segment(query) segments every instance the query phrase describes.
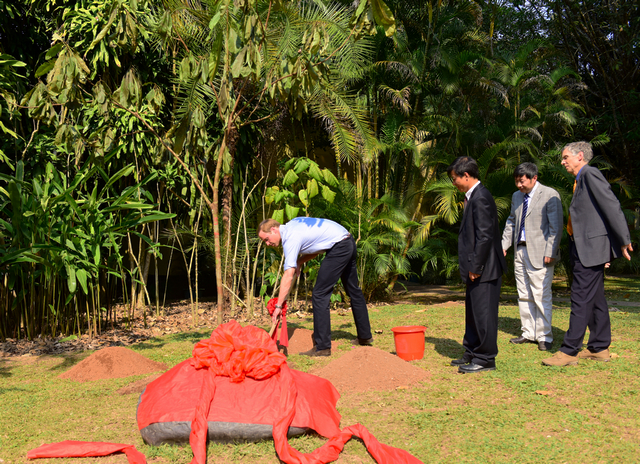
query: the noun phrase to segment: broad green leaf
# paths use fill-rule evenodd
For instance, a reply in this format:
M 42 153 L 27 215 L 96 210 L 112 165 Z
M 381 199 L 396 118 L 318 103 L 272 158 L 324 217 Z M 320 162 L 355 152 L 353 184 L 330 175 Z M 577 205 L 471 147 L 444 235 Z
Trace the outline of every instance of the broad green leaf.
M 3 131 L 4 132 L 10 135 L 15 138 L 18 138 L 18 135 L 13 131 L 9 129 L 0 121 L 0 127 Z
M 51 59 L 38 67 L 35 72 L 35 77 L 37 78 L 47 74 L 54 68 L 56 60 L 55 59 Z
M 298 160 L 294 169 L 297 175 L 304 171 L 309 167 L 310 163 L 307 159 L 303 158 Z
M 313 163 L 312 163 L 309 169 L 309 175 L 314 179 L 319 182 L 323 182 L 324 178 L 322 171 L 319 168 L 317 164 Z
M 333 187 L 337 187 L 338 185 L 338 180 L 330 170 L 325 168 L 326 169 L 323 169 L 322 173 L 324 180 L 329 186 Z
M 67 281 L 69 292 L 72 294 L 76 292 L 77 288 L 77 282 L 75 269 L 68 264 L 65 264 L 65 265 L 67 272 Z
M 335 199 L 336 193 L 332 191 L 329 187 L 328 187 L 324 185 L 322 187 L 322 195 L 324 199 L 330 203 L 333 203 Z
M 10 235 L 14 235 L 14 229 L 12 225 L 8 222 L 0 218 L 0 225 L 4 226 L 7 231 Z
M 45 56 L 45 60 L 50 60 L 58 55 L 63 46 L 63 43 L 58 43 L 52 47 L 46 52 Z
M 296 174 L 293 170 L 289 170 L 285 175 L 283 180 L 283 184 L 284 186 L 288 186 L 294 183 L 298 180 L 298 176 Z
M 298 192 L 299 199 L 305 207 L 308 207 L 309 205 L 308 192 L 305 190 L 303 189 Z
M 275 197 L 275 192 L 273 187 L 269 187 L 268 189 L 267 187 L 264 197 L 265 201 L 267 204 L 271 204 L 274 201 Z
M 245 62 L 245 58 L 247 47 L 245 46 L 236 56 L 232 66 L 232 74 L 235 79 L 243 75 L 243 70 Z
M 182 150 L 183 146 L 187 133 L 190 123 L 190 119 L 188 115 L 185 115 L 182 119 L 176 131 L 174 146 L 174 150 L 176 154 L 180 154 Z
M 231 28 L 229 31 L 228 40 L 229 51 L 232 53 L 236 53 L 242 48 L 242 44 L 240 39 L 235 30 L 235 29 Z
M 376 24 L 383 27 L 385 31 L 385 36 L 390 37 L 395 33 L 396 29 L 395 19 L 392 12 L 383 0 L 370 0 L 373 14 Z
M 210 21 L 208 26 L 210 29 L 214 29 L 217 25 L 220 20 L 221 14 L 219 10 L 212 18 Z
M 279 191 L 275 193 L 274 203 L 279 203 L 282 199 L 287 197 L 287 191 L 285 190 L 283 191 Z
M 286 205 L 285 208 L 286 215 L 289 220 L 290 220 L 298 216 L 298 213 L 300 209 L 299 207 L 294 207 L 290 205 Z
M 80 282 L 83 291 L 86 296 L 88 294 L 87 279 L 87 274 L 85 270 L 83 269 L 78 269 L 76 273 L 77 280 Z
M 284 210 L 280 209 L 273 212 L 271 218 L 277 221 L 282 224 L 284 224 Z
M 314 179 L 309 179 L 307 183 L 307 189 L 308 195 L 310 199 L 314 197 L 319 194 L 319 189 L 318 182 Z

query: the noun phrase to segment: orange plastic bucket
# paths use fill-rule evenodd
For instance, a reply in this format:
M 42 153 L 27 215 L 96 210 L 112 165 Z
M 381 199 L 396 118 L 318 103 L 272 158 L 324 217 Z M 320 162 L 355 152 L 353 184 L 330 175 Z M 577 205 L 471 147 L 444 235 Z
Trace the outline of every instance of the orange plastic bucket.
M 425 345 L 424 332 L 426 331 L 426 327 L 422 326 L 401 326 L 390 329 L 394 332 L 394 339 L 397 355 L 402 359 L 408 361 L 422 359 L 424 354 Z

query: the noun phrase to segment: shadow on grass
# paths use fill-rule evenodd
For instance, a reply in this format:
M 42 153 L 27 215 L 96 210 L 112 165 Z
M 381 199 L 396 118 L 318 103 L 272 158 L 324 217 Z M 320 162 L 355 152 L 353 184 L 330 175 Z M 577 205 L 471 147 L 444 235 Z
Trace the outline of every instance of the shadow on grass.
M 84 357 L 81 355 L 84 353 L 74 353 L 70 354 L 64 354 L 56 355 L 55 358 L 62 359 L 62 362 L 56 365 L 48 369 L 53 372 L 60 371 L 65 371 L 79 363 Z
M 428 344 L 433 344 L 435 351 L 444 357 L 453 358 L 451 359 L 458 358 L 463 354 L 465 350 L 461 343 L 451 339 L 445 338 L 425 337 L 425 342 Z
M 179 342 L 189 342 L 195 344 L 204 339 L 209 339 L 212 330 L 207 329 L 202 331 L 196 331 L 184 332 L 170 335 L 170 336 L 161 338 L 157 337 L 149 339 L 143 342 L 134 345 L 137 350 L 152 350 L 160 348 L 170 343 Z
M 518 338 L 522 333 L 521 327 L 522 327 L 520 318 L 507 317 L 503 316 L 498 316 L 498 330 Z
M 515 337 L 520 337 L 522 334 L 521 326 L 522 327 L 520 318 L 509 317 L 499 316 L 498 329 L 502 332 Z M 565 331 L 555 326 L 552 326 L 552 331 L 554 342 L 554 347 L 556 344 L 559 348 L 559 345 L 562 341 L 564 337 Z M 557 351 L 554 349 L 550 351 L 552 352 Z
M 13 367 L 9 362 L 3 359 L 0 359 L 0 378 L 2 378 L 9 377 L 13 375 L 11 371 Z

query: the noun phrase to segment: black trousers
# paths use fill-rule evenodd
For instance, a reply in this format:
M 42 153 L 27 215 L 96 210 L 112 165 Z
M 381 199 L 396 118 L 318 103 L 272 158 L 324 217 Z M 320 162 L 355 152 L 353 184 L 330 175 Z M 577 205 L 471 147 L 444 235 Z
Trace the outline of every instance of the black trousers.
M 485 367 L 495 367 L 495 359 L 498 353 L 497 341 L 499 300 L 501 285 L 501 278 L 485 282 L 476 281 L 467 283 L 465 305 L 465 334 L 463 340 L 465 351 L 464 358 L 469 361 Z
M 591 333 L 586 347 L 593 352 L 599 352 L 608 348 L 611 343 L 611 327 L 608 307 L 605 296 L 604 287 L 604 264 L 592 267 L 586 267 L 580 262 L 574 242 L 570 242 L 570 260 L 573 270 L 573 280 L 571 288 L 571 308 L 569 328 L 566 333 L 560 351 L 573 357 L 581 350 L 587 327 Z
M 372 338 L 367 307 L 363 293 L 359 286 L 357 271 L 357 247 L 354 239 L 350 237 L 337 243 L 327 252 L 321 264 L 313 291 L 312 300 L 314 319 L 314 336 L 317 351 L 331 348 L 330 299 L 333 289 L 340 278 L 347 294 L 350 298 L 352 310 L 357 332 L 357 337 L 363 339 Z

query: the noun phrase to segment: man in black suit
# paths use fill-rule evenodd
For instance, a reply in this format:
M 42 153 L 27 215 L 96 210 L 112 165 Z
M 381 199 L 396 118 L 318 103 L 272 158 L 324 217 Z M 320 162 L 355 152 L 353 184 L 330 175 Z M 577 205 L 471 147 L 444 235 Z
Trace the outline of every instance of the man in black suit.
M 562 164 L 568 172 L 576 177 L 573 197 L 569 209 L 567 231 L 570 238 L 570 260 L 573 270 L 573 279 L 571 289 L 571 310 L 569 326 L 560 349 L 553 357 L 542 360 L 543 364 L 550 366 L 565 366 L 578 364 L 579 359 L 589 359 L 601 361 L 610 361 L 609 348 L 611 341 L 611 329 L 608 308 L 604 291 L 604 266 L 614 258 L 623 256 L 630 261 L 629 251 L 633 251 L 628 226 L 619 202 L 613 193 L 609 183 L 597 168 L 587 165 L 593 156 L 591 144 L 584 142 L 574 142 L 565 146 L 562 153 Z M 580 352 L 587 327 L 590 332 L 586 350 Z
M 448 168 L 448 173 L 457 189 L 465 194 L 465 206 L 459 232 L 458 247 L 459 268 L 462 280 L 466 284 L 464 354 L 460 359 L 451 360 L 451 364 L 458 367 L 460 373 L 471 373 L 495 370 L 495 358 L 498 352 L 497 341 L 499 296 L 501 285 L 501 277 L 507 266 L 502 249 L 500 232 L 495 202 L 491 194 L 479 181 L 479 170 L 476 161 L 469 157 L 458 157 Z

